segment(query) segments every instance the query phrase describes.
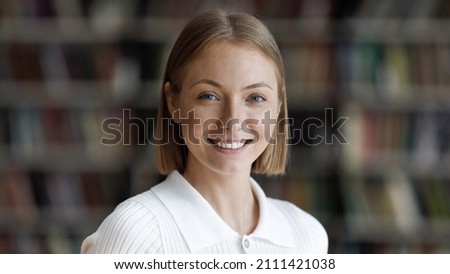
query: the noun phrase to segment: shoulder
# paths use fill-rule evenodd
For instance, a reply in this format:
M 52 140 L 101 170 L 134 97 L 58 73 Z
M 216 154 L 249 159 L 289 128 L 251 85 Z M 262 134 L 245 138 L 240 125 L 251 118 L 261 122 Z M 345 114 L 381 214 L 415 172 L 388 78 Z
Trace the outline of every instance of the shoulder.
M 276 199 L 272 198 L 268 198 L 269 205 L 276 208 L 286 216 L 292 218 L 288 218 L 294 221 L 299 220 L 303 221 L 306 224 L 315 226 L 321 224 L 313 216 L 305 211 L 294 204 L 290 202 L 283 200 Z
M 308 244 L 310 246 L 309 250 L 313 253 L 328 253 L 328 236 L 326 231 L 322 224 L 317 219 L 307 212 L 290 202 L 278 199 L 268 198 L 268 202 L 269 206 L 278 211 L 283 215 L 291 227 L 297 242 L 302 242 L 302 245 Z
M 156 253 L 160 252 L 161 246 L 161 235 L 157 215 L 155 211 L 158 207 L 153 205 L 158 203 L 157 199 L 151 191 L 147 191 L 143 193 L 128 199 L 118 205 L 112 213 L 106 217 L 96 232 L 84 240 L 81 250 L 82 253 Z

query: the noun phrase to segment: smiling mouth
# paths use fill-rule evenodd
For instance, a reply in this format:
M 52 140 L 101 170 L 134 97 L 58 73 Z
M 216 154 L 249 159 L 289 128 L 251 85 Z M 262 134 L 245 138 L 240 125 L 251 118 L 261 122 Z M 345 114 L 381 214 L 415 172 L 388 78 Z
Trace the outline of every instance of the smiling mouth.
M 211 144 L 223 149 L 230 149 L 234 150 L 239 149 L 243 147 L 252 142 L 253 141 L 249 139 L 247 140 L 244 139 L 240 141 L 228 141 L 216 140 L 208 138 L 207 140 L 209 144 Z

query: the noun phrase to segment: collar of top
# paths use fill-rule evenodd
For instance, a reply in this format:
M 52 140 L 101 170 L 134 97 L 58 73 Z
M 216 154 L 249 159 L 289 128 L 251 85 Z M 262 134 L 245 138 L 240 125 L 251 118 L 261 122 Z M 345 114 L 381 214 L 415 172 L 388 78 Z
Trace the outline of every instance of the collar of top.
M 204 197 L 190 184 L 186 180 L 178 171 L 174 171 L 162 182 L 151 189 L 168 209 L 187 243 L 191 252 L 205 248 L 235 237 L 239 237 L 239 234 L 226 224 Z M 294 248 L 294 240 L 287 221 L 281 211 L 269 202 L 263 191 L 253 178 L 250 178 L 250 182 L 253 193 L 258 201 L 259 209 L 259 219 L 256 229 L 248 236 L 264 239 L 276 245 Z

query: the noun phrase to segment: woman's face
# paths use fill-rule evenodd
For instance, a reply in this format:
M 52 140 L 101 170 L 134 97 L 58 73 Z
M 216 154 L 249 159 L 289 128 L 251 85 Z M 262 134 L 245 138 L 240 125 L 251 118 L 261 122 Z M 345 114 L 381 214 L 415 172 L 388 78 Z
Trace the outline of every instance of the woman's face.
M 227 41 L 214 43 L 201 52 L 187 67 L 181 84 L 182 88 L 179 94 L 169 102 L 169 107 L 175 120 L 181 124 L 183 137 L 189 151 L 186 169 L 194 168 L 193 170 L 211 171 L 223 174 L 235 174 L 239 172 L 250 172 L 251 166 L 268 145 L 277 121 L 279 109 L 278 88 L 275 68 L 272 62 L 258 50 L 250 46 Z

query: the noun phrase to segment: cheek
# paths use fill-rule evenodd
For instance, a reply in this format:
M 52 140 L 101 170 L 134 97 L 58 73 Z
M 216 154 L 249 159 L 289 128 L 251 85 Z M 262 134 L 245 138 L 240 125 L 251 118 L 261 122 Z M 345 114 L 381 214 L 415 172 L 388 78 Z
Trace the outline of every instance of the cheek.
M 194 144 L 198 144 L 203 143 L 203 139 L 207 137 L 208 132 L 213 132 L 217 131 L 218 127 L 218 123 L 217 119 L 211 118 L 213 115 L 204 110 L 196 108 L 182 108 L 180 112 L 182 117 L 181 116 L 182 128 L 182 133 L 187 142 Z
M 242 128 L 245 132 L 251 134 L 254 140 L 260 143 L 270 143 L 272 140 L 272 136 L 277 124 L 277 117 L 278 115 L 276 111 L 270 110 L 266 110 L 258 115 L 248 119 L 246 121 L 242 126 Z

